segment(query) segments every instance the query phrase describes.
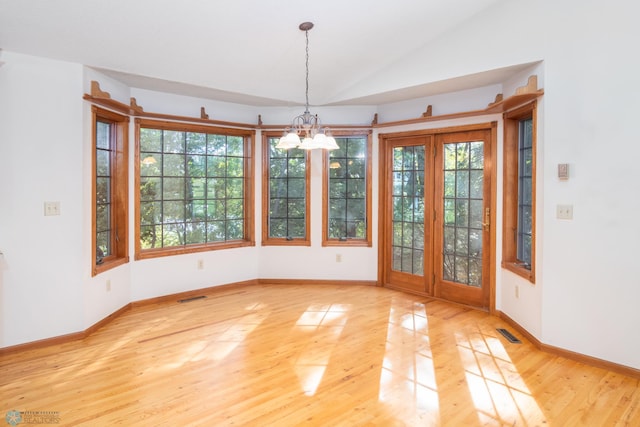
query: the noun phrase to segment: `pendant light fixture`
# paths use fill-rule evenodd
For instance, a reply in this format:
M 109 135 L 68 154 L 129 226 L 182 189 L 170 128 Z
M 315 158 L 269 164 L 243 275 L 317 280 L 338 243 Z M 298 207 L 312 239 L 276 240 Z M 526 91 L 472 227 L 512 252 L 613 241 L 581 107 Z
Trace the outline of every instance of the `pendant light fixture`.
M 304 113 L 293 118 L 290 128 L 286 129 L 275 148 L 283 149 L 298 148 L 307 150 L 319 148 L 329 150 L 337 149 L 339 148 L 334 138 L 332 137 L 328 128 L 322 127 L 319 117 L 309 112 L 309 99 L 308 95 L 309 87 L 309 41 L 308 32 L 313 28 L 314 24 L 310 22 L 304 22 L 298 26 L 300 30 L 305 32 L 306 42 L 306 90 L 305 94 L 306 98 Z

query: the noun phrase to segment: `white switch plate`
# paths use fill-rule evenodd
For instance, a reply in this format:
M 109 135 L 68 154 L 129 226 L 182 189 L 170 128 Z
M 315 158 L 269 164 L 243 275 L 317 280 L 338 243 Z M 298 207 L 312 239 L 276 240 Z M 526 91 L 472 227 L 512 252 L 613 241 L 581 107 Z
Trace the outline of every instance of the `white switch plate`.
M 573 205 L 557 205 L 556 212 L 556 217 L 559 219 L 564 219 L 569 220 L 573 219 Z
M 57 202 L 44 202 L 44 215 L 47 216 L 53 216 L 60 215 L 60 202 L 55 201 Z

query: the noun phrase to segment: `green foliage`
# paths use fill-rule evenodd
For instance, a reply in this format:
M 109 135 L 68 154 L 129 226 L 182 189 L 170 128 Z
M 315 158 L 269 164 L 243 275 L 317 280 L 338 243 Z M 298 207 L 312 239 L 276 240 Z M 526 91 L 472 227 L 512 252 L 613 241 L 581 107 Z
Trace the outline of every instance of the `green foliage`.
M 189 245 L 240 239 L 244 238 L 244 194 L 245 176 L 244 137 L 144 128 L 140 128 L 140 199 L 141 245 L 143 249 Z

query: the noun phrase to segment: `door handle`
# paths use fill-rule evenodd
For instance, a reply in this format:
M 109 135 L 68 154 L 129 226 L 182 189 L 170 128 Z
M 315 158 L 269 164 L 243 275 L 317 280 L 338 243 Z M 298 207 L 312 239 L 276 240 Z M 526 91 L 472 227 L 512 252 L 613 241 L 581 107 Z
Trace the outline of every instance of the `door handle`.
M 490 226 L 490 208 L 486 208 L 485 211 L 484 221 L 482 224 L 483 227 L 485 231 L 488 231 Z

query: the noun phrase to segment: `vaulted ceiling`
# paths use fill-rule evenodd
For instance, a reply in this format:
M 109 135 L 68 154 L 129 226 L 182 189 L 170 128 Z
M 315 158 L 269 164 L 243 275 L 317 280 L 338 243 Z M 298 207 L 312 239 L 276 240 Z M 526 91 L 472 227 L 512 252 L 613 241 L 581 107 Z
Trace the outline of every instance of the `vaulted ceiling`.
M 498 83 L 516 68 L 508 68 L 437 82 L 425 81 L 418 85 L 407 86 L 400 80 L 385 92 L 362 91 L 363 83 L 374 76 L 378 79 L 395 63 L 408 57 L 443 34 L 462 25 L 478 13 L 503 0 L 328 0 L 316 2 L 291 0 L 0 0 L 0 49 L 78 63 L 94 68 L 130 86 L 251 105 L 271 106 L 305 104 L 305 33 L 297 28 L 303 21 L 311 21 L 316 25 L 309 33 L 309 98 L 311 105 L 333 105 L 380 104 L 425 96 L 434 93 Z

